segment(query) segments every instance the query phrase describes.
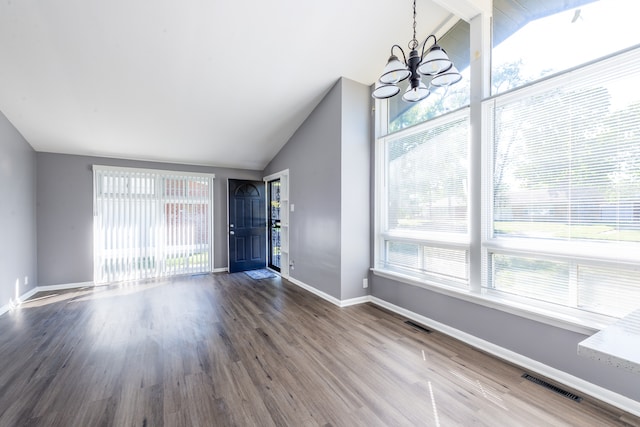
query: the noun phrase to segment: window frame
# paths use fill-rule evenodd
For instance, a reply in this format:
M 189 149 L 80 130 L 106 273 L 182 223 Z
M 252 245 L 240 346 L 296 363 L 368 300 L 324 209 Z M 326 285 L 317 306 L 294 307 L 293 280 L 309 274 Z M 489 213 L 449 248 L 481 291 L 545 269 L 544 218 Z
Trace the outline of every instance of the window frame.
M 479 283 L 475 286 L 471 265 L 474 256 L 469 256 L 469 284 L 466 288 L 432 280 L 427 276 L 408 271 L 385 268 L 382 261 L 385 257 L 384 248 L 386 238 L 390 236 L 400 239 L 402 236 L 386 233 L 386 197 L 387 175 L 385 171 L 385 138 L 418 131 L 423 124 L 418 124 L 390 134 L 386 134 L 386 101 L 375 100 L 375 115 L 376 125 L 375 129 L 374 190 L 375 203 L 374 222 L 374 265 L 371 269 L 372 273 L 381 278 L 424 289 L 443 295 L 567 330 L 583 334 L 591 334 L 611 324 L 617 319 L 607 316 L 587 312 L 577 313 L 578 310 L 566 309 L 556 304 L 534 301 L 527 298 L 507 297 L 503 295 L 488 293 Z M 469 253 L 472 249 L 472 243 L 468 241 L 450 242 L 446 244 L 439 240 L 403 236 L 408 241 L 425 244 L 431 244 L 460 249 L 465 248 Z M 488 272 L 484 253 L 488 250 L 501 250 L 501 243 L 489 242 L 482 238 L 481 273 L 480 283 Z M 480 209 L 482 227 L 478 232 L 483 236 L 486 222 L 485 209 L 485 201 L 483 197 Z M 487 184 L 485 171 L 483 167 L 478 178 L 470 175 L 470 180 L 481 178 L 483 189 Z M 483 166 L 486 159 L 488 153 L 483 146 L 482 153 Z M 460 114 L 458 110 L 443 115 Z M 472 110 L 467 105 L 459 110 Z M 470 241 L 474 230 L 469 228 Z M 469 216 L 474 214 L 470 211 Z
M 636 268 L 640 266 L 639 259 L 626 252 L 613 255 L 608 261 L 594 255 L 583 242 L 565 242 L 561 245 L 554 244 L 551 253 L 528 242 L 517 241 L 511 238 L 507 241 L 486 238 L 488 211 L 493 208 L 484 195 L 484 189 L 493 184 L 486 175 L 488 150 L 485 132 L 489 131 L 484 124 L 482 117 L 484 103 L 498 96 L 512 96 L 515 92 L 530 86 L 547 84 L 550 79 L 568 78 L 571 72 L 640 47 L 637 45 L 575 67 L 493 96 L 488 91 L 490 77 L 488 69 L 478 72 L 481 60 L 471 70 L 472 91 L 470 108 L 471 112 L 471 125 L 476 127 L 471 136 L 476 152 L 471 172 L 470 179 L 480 181 L 483 192 L 477 195 L 477 202 L 469 203 L 469 216 L 479 215 L 478 224 L 471 228 L 470 286 L 467 290 L 444 285 L 406 272 L 390 270 L 379 264 L 386 236 L 382 227 L 386 212 L 384 160 L 381 142 L 388 134 L 385 101 L 375 100 L 375 127 L 374 218 L 374 264 L 372 271 L 374 275 L 399 283 L 418 287 L 457 299 L 509 313 L 524 318 L 583 334 L 591 334 L 613 323 L 618 318 L 526 298 L 508 297 L 490 292 L 483 286 L 489 275 L 488 256 L 489 251 L 535 255 L 557 260 L 570 260 L 574 262 L 588 262 L 590 266 L 602 266 L 623 265 Z M 487 19 L 481 17 L 472 27 L 472 36 L 487 35 Z M 422 124 L 417 124 L 393 133 L 408 132 Z M 475 45 L 486 50 L 486 41 Z
M 215 204 L 214 195 L 215 174 L 101 165 L 96 163 L 92 166 L 93 182 L 93 244 L 94 278 L 96 284 L 152 279 L 182 275 L 210 273 L 213 269 L 215 238 L 213 229 Z M 186 247 L 186 245 L 167 244 L 168 240 L 175 239 L 184 240 L 184 234 L 177 234 L 177 229 L 167 228 L 167 207 L 175 208 L 188 206 L 206 205 L 208 212 L 203 224 L 207 232 L 208 242 L 190 245 L 202 249 L 206 249 L 206 261 L 200 264 L 200 268 L 191 268 L 164 267 L 167 260 L 166 256 L 190 257 L 187 250 L 175 250 L 176 247 Z M 102 213 L 106 213 L 107 223 L 114 219 L 113 202 L 121 203 L 124 208 L 118 214 L 128 220 L 142 212 L 150 214 L 155 218 L 152 222 L 155 227 L 151 232 L 138 231 L 132 239 L 126 239 L 128 243 L 140 240 L 150 240 L 149 236 L 156 234 L 159 240 L 151 247 L 122 247 L 123 239 L 116 239 L 116 247 L 107 242 L 108 238 L 100 231 L 104 229 Z M 181 180 L 180 184 L 206 181 L 207 191 L 194 198 L 186 194 L 167 194 L 167 183 Z M 138 258 L 158 257 L 157 261 L 141 268 L 127 269 L 128 273 L 120 271 L 112 272 L 107 261 L 115 253 L 128 264 L 139 262 Z M 147 181 L 147 191 L 136 191 L 135 181 L 141 178 Z M 108 176 L 121 182 L 112 189 L 107 186 L 105 180 Z M 145 203 L 144 207 L 131 207 L 132 202 Z M 180 226 L 182 222 L 172 221 L 170 226 Z M 118 191 L 128 187 L 128 191 Z M 113 235 L 112 231 L 107 234 Z
M 377 135 L 383 135 L 376 138 L 375 147 L 375 201 L 374 226 L 376 230 L 374 240 L 374 274 L 385 274 L 420 286 L 444 288 L 466 292 L 469 288 L 470 230 L 467 224 L 467 234 L 442 233 L 418 234 L 411 232 L 387 231 L 388 206 L 387 197 L 388 176 L 386 165 L 386 145 L 389 140 L 409 136 L 420 132 L 426 128 L 432 128 L 470 116 L 470 107 L 466 106 L 439 116 L 431 120 L 402 129 L 386 135 L 386 101 L 376 100 L 376 111 Z M 442 249 L 465 250 L 467 261 L 466 280 L 437 277 L 435 273 L 424 272 L 420 273 L 410 269 L 385 267 L 386 246 L 389 241 L 412 243 L 420 245 L 419 251 L 421 255 L 425 246 Z M 448 238 L 437 239 L 433 236 L 440 236 Z M 424 257 L 419 256 L 422 262 Z M 379 117 L 385 118 L 380 121 Z
M 530 302 L 534 311 L 538 308 L 556 310 L 560 313 L 559 317 L 572 316 L 585 325 L 598 330 L 619 318 L 599 313 L 591 313 L 578 307 L 577 274 L 579 267 L 593 267 L 616 268 L 627 270 L 638 269 L 640 265 L 639 243 L 601 241 L 546 239 L 516 236 L 495 235 L 493 230 L 494 206 L 493 163 L 494 142 L 493 125 L 488 118 L 493 107 L 497 100 L 507 102 L 535 96 L 552 88 L 564 85 L 575 79 L 605 71 L 612 66 L 611 62 L 620 62 L 629 61 L 628 56 L 640 54 L 640 46 L 635 46 L 525 85 L 490 97 L 482 101 L 482 180 L 483 184 L 481 213 L 482 217 L 482 269 L 481 282 L 482 292 L 489 297 L 495 296 L 506 301 L 512 300 L 516 301 L 525 300 Z M 497 254 L 567 263 L 570 273 L 569 292 L 575 300 L 575 306 L 565 306 L 518 296 L 497 295 L 500 291 L 494 291 L 495 285 L 492 279 L 491 263 L 493 254 Z

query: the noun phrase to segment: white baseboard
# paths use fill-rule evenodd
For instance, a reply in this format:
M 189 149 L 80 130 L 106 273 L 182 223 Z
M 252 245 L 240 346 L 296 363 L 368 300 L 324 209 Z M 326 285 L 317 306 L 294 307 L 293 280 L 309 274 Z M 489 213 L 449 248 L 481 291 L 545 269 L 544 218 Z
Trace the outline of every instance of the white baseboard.
M 340 300 L 301 281 L 292 277 L 288 277 L 286 280 L 316 295 L 337 306 L 341 307 L 341 302 Z
M 12 300 L 7 304 L 1 307 L 0 308 L 0 315 L 2 315 L 13 309 L 18 307 L 24 302 L 30 298 L 34 295 L 39 292 L 53 291 L 57 290 L 70 289 L 90 286 L 94 286 L 94 282 L 84 282 L 82 283 L 74 283 L 57 285 L 41 286 L 37 286 L 29 290 L 23 294 L 18 297 L 16 301 Z
M 215 273 L 219 273 L 228 272 L 228 268 L 227 267 L 224 267 L 220 268 L 215 268 L 210 272 Z
M 38 292 L 40 292 L 39 288 L 37 287 L 34 288 L 28 291 L 22 295 L 18 298 L 19 303 L 23 303 L 25 301 L 30 298 Z
M 539 374 L 574 389 L 584 393 L 594 398 L 640 417 L 640 402 L 636 401 L 547 365 L 464 332 L 375 297 L 371 296 L 370 301 L 375 304 L 457 339 L 476 348 L 528 370 Z
M 14 305 L 10 303 L 5 305 L 1 307 L 0 308 L 0 316 L 6 313 L 11 310 L 14 306 Z
M 345 307 L 371 302 L 371 296 L 367 295 L 368 296 L 358 297 L 354 298 L 345 300 L 341 300 L 339 306 L 341 307 Z
M 16 301 L 11 299 L 8 304 L 3 305 L 0 309 L 0 316 L 17 307 L 23 302 L 38 292 L 37 287 L 36 287 L 19 296 Z
M 73 289 L 77 288 L 90 287 L 94 287 L 95 283 L 91 281 L 89 282 L 81 282 L 64 284 L 39 286 L 36 288 L 37 292 L 43 292 L 61 290 Z
M 370 296 L 357 297 L 355 298 L 345 300 L 341 300 L 330 295 L 324 292 L 319 290 L 314 287 L 303 282 L 297 279 L 290 277 L 286 277 L 286 281 L 287 280 L 296 285 L 312 293 L 341 308 L 364 303 L 372 301 L 371 300 Z

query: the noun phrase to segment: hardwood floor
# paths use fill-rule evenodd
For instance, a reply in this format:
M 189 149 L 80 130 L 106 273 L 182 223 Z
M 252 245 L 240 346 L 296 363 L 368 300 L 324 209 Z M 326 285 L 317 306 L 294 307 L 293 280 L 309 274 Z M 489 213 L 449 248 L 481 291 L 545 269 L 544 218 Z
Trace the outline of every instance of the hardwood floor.
M 404 318 L 369 304 L 341 309 L 279 278 L 254 280 L 242 273 L 191 277 L 154 283 L 81 289 L 37 295 L 17 309 L 0 317 L 0 426 L 345 426 L 595 426 L 640 425 L 639 419 L 610 407 L 598 405 L 586 398 L 579 404 L 521 378 L 523 371 L 436 332 L 428 334 L 405 324 Z

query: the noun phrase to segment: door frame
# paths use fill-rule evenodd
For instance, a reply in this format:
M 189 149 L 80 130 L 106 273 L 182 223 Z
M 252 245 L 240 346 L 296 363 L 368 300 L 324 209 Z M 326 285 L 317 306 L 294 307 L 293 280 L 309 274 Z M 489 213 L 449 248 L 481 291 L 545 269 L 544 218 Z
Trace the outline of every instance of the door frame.
M 284 170 L 271 174 L 263 178 L 266 187 L 269 181 L 280 179 L 281 185 L 280 193 L 281 195 L 281 209 L 280 213 L 281 223 L 281 261 L 280 272 L 269 268 L 270 270 L 284 278 L 290 278 L 290 273 L 291 257 L 289 244 L 291 231 L 291 217 L 290 212 L 291 205 L 289 197 L 290 189 L 289 168 Z M 268 190 L 264 194 L 267 199 L 265 205 L 265 209 L 269 209 Z M 267 255 L 270 249 L 267 248 Z M 267 245 L 271 244 L 268 240 Z M 266 212 L 267 217 L 268 219 L 268 212 Z

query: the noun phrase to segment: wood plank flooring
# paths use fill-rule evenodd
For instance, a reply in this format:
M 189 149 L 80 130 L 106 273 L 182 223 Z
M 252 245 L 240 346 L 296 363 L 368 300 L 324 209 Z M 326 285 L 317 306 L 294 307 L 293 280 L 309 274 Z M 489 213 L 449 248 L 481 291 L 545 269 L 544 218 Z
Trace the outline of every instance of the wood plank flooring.
M 406 325 L 402 317 L 368 304 L 341 309 L 281 279 L 253 280 L 243 273 L 200 276 L 133 285 L 90 288 L 37 295 L 17 309 L 0 317 L 0 426 L 422 426 L 603 426 L 640 425 L 638 418 L 587 399 L 578 404 L 521 378 L 523 371 L 436 332 L 429 334 Z

